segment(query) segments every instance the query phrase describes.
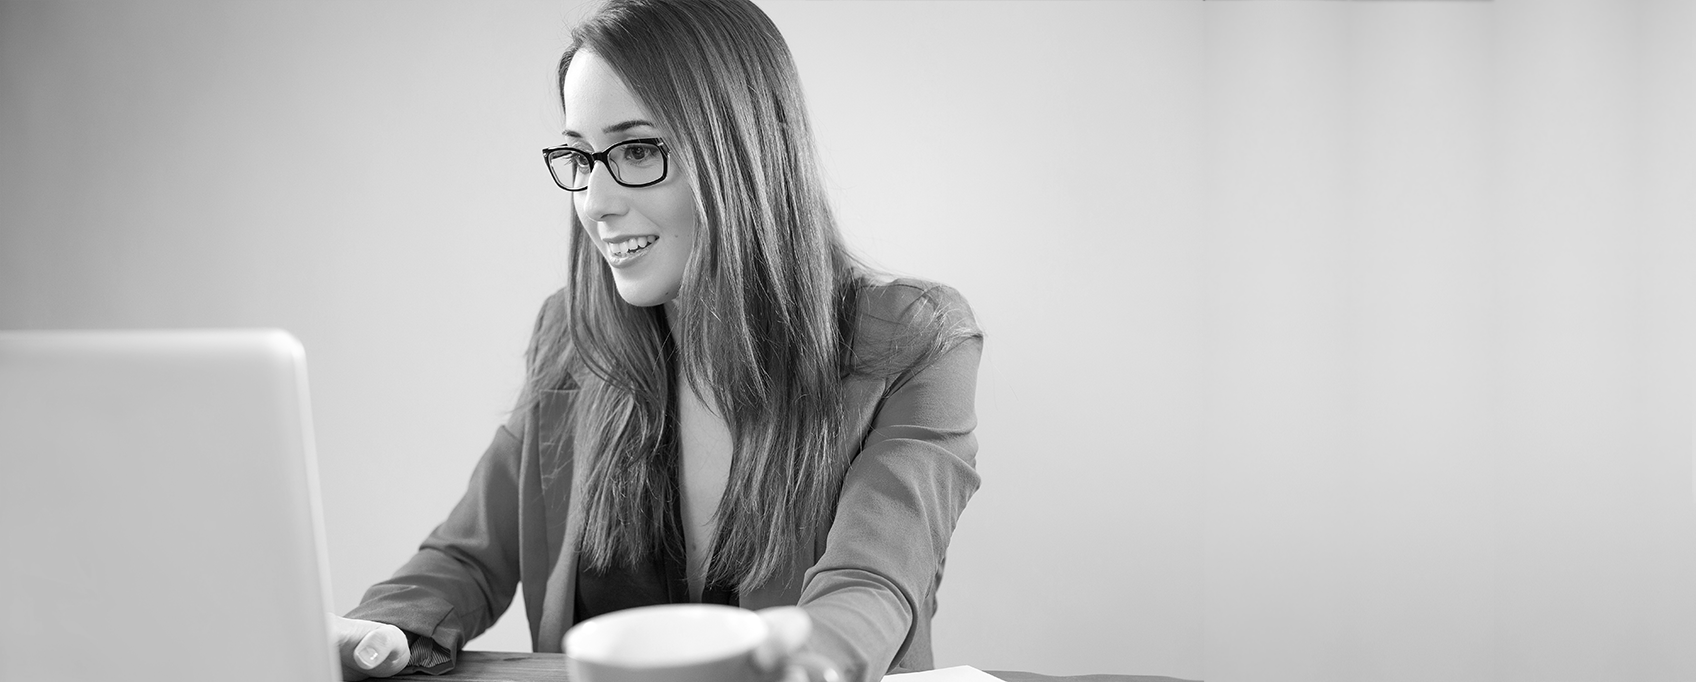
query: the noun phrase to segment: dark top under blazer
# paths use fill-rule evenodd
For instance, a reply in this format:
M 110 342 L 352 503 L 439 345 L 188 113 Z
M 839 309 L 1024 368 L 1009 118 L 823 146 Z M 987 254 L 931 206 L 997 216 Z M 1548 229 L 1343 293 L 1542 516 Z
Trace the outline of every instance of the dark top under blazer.
M 959 515 L 977 487 L 974 397 L 982 341 L 974 338 L 957 344 L 927 362 L 884 377 L 852 376 L 846 379 L 844 449 L 852 453 L 833 521 L 816 535 L 810 555 L 796 557 L 788 568 L 761 588 L 739 596 L 741 606 L 752 609 L 799 604 L 813 619 L 814 631 L 808 647 L 843 666 L 848 680 L 876 680 L 886 673 L 932 668 L 930 627 L 947 546 Z M 572 619 L 576 556 L 566 544 L 569 500 L 576 477 L 569 434 L 562 432 L 576 391 L 552 391 L 531 408 L 518 410 L 497 431 L 458 504 L 391 579 L 372 586 L 348 617 L 391 623 L 416 636 L 408 671 L 448 671 L 465 643 L 491 626 L 508 606 L 520 585 L 535 652 L 559 652 Z M 854 350 L 860 357 L 888 356 L 904 332 L 939 311 L 950 321 L 975 326 L 966 302 L 951 288 L 905 278 L 861 288 Z

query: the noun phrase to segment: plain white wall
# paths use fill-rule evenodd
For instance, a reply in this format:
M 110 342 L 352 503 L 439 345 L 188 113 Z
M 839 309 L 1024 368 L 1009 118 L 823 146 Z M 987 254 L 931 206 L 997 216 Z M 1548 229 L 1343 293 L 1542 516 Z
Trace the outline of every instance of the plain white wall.
M 538 151 L 558 136 L 559 116 L 549 92 L 573 7 L 562 3 L 7 3 L 0 9 L 0 326 L 20 328 L 274 326 L 292 330 L 308 350 L 335 605 L 350 609 L 368 585 L 391 574 L 458 499 L 472 467 L 510 406 L 522 379 L 522 353 L 539 303 L 562 282 L 566 196 L 549 181 Z M 487 649 L 529 650 L 521 608 L 477 644 Z
M 971 299 L 988 334 L 979 395 L 982 488 L 956 532 L 936 630 L 939 663 L 1062 674 L 1124 672 L 1226 680 L 1689 679 L 1696 670 L 1696 529 L 1692 523 L 1692 292 L 1696 13 L 1677 1 L 1406 2 L 889 2 L 763 3 L 795 49 L 848 238 L 878 264 L 954 284 Z M 550 70 L 578 8 L 570 3 L 222 4 L 200 1 L 156 4 L 0 3 L 0 328 L 281 325 L 302 337 L 310 356 L 336 604 L 343 609 L 400 563 L 448 509 L 516 391 L 530 316 L 561 278 L 566 197 L 549 183 L 535 151 L 557 136 Z M 474 648 L 528 649 L 521 610 L 516 608 Z

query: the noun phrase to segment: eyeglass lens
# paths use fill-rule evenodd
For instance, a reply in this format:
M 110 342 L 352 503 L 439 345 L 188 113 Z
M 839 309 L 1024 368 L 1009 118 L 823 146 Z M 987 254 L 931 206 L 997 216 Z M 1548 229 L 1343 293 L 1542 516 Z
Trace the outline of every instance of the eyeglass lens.
M 662 149 L 655 143 L 633 141 L 617 144 L 606 151 L 607 164 L 616 181 L 627 186 L 641 186 L 655 183 L 663 179 L 666 172 L 666 162 Z M 556 179 L 569 190 L 576 191 L 587 188 L 596 161 L 589 153 L 573 149 L 567 149 L 550 159 L 550 166 Z

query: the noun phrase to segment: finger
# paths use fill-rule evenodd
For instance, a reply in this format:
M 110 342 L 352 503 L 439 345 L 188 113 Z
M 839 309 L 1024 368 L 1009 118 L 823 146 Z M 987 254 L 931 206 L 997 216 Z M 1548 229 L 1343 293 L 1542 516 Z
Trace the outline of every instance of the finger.
M 354 656 L 354 652 L 365 635 L 375 627 L 376 623 L 345 618 L 334 614 L 329 614 L 329 628 L 333 647 L 339 660 L 343 680 L 351 682 L 365 679 L 369 676 L 359 665 Z
M 767 624 L 773 635 L 780 642 L 783 653 L 793 652 L 803 647 L 810 636 L 812 627 L 811 620 L 805 610 L 796 606 L 787 606 L 764 609 L 758 612 L 761 617 Z
M 354 649 L 353 656 L 359 669 L 374 677 L 386 677 L 394 675 L 404 668 L 409 661 L 410 655 L 404 634 L 394 626 L 385 624 L 366 634 Z
M 358 626 L 362 621 L 354 620 L 332 614 L 328 614 L 328 621 L 329 630 L 332 642 L 339 652 L 344 654 L 348 653 L 368 629 Z
M 345 680 L 359 680 L 369 677 L 374 666 L 368 662 L 372 657 L 372 651 L 381 651 L 376 645 L 367 645 L 365 641 L 375 630 L 367 630 L 361 628 L 357 631 L 346 631 L 338 633 L 338 651 Z M 376 662 L 380 663 L 383 656 L 379 655 Z
M 755 663 L 765 669 L 769 670 L 778 667 L 792 654 L 802 648 L 810 636 L 812 627 L 810 618 L 803 609 L 795 606 L 786 606 L 763 609 L 757 613 L 767 625 L 770 634 L 767 639 L 754 653 Z

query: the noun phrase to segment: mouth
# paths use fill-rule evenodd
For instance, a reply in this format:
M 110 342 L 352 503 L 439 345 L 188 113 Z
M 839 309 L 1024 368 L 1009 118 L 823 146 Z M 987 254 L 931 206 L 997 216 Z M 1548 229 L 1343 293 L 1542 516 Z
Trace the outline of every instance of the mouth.
M 605 242 L 607 256 L 613 265 L 622 265 L 647 252 L 649 248 L 659 240 L 658 236 L 649 235 L 633 237 L 615 242 L 611 241 Z

